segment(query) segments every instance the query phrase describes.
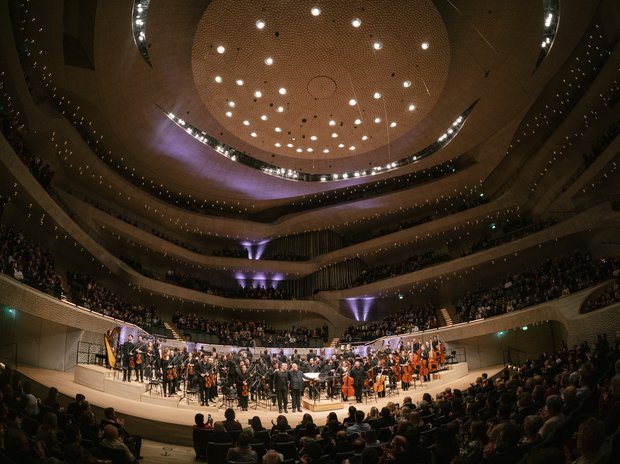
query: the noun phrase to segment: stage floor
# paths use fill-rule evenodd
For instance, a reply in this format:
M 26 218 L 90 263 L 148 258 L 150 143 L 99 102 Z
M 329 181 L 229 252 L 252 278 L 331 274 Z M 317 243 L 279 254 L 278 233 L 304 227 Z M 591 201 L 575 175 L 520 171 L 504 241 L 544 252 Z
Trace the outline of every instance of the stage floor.
M 118 415 L 126 419 L 126 427 L 131 431 L 151 440 L 188 446 L 191 445 L 191 426 L 194 422 L 194 415 L 199 412 L 205 415 L 211 414 L 215 420 L 223 420 L 224 407 L 218 408 L 214 406 L 202 407 L 195 401 L 180 400 L 181 397 L 165 398 L 146 393 L 139 397 L 146 400 L 130 399 L 121 394 L 102 391 L 76 383 L 74 370 L 63 372 L 24 366 L 20 366 L 17 370 L 34 381 L 47 386 L 54 386 L 62 393 L 72 398 L 78 393 L 82 393 L 91 404 L 103 408 L 113 406 Z M 491 376 L 503 368 L 501 365 L 468 371 L 466 363 L 453 365 L 454 375 L 450 375 L 450 371 L 445 371 L 440 378 L 420 385 L 415 389 L 411 388 L 407 391 L 399 390 L 399 394 L 371 400 L 358 405 L 353 401 L 345 402 L 341 408 L 335 410 L 340 420 L 346 416 L 348 407 L 352 404 L 367 413 L 373 405 L 381 408 L 389 402 L 402 403 L 405 396 L 410 396 L 414 403 L 420 401 L 424 393 L 429 393 L 434 396 L 448 387 L 464 389 L 485 371 Z M 245 412 L 235 408 L 237 418 L 244 426 L 252 416 L 258 415 L 266 428 L 279 414 L 277 408 L 270 409 L 262 407 L 255 409 L 252 403 L 249 410 Z M 300 421 L 304 412 L 311 413 L 315 422 L 320 425 L 324 424 L 329 411 L 307 411 L 292 413 L 289 408 L 288 419 L 293 427 Z M 121 380 L 114 380 L 122 385 Z

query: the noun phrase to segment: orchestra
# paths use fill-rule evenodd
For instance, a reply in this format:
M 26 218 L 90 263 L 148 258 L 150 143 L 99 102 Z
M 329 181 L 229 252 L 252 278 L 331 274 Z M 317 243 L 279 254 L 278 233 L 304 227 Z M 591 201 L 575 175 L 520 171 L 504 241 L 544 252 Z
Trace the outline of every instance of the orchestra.
M 184 396 L 189 392 L 196 393 L 200 406 L 222 406 L 224 399 L 236 401 L 240 410 L 247 411 L 251 403 L 257 407 L 260 402 L 277 404 L 279 412 L 287 413 L 289 404 L 293 412 L 302 411 L 301 398 L 305 396 L 311 402 L 331 400 L 362 402 L 365 396 L 385 397 L 389 389 L 400 388 L 404 391 L 416 386 L 416 382 L 429 382 L 433 375 L 444 369 L 446 361 L 445 345 L 435 336 L 428 340 L 413 340 L 394 349 L 387 345 L 377 352 L 371 349 L 364 358 L 348 350 L 327 358 L 311 351 L 304 358 L 295 351 L 289 358 L 282 350 L 273 354 L 266 350 L 260 355 L 253 354 L 249 349 L 223 354 L 212 351 L 203 351 L 164 347 L 160 341 L 151 339 L 146 342 L 142 335 L 138 336 L 137 343 L 133 344 L 133 337 L 130 333 L 125 342 L 111 349 L 119 353 L 119 367 L 123 372 L 123 381 L 130 382 L 133 369 L 136 381 L 161 385 L 162 396 L 173 397 L 178 393 Z

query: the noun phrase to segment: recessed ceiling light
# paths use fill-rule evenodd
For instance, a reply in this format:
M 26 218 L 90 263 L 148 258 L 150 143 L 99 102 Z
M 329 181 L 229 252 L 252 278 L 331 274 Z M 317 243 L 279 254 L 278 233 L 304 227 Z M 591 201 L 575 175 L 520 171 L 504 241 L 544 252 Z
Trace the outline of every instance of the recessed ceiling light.
M 283 130 L 279 127 L 275 127 L 275 128 L 274 130 L 279 133 Z
M 255 138 L 256 136 L 257 138 L 257 133 L 256 132 L 252 132 L 250 135 Z
M 367 135 L 363 135 L 365 136 L 362 136 L 362 140 L 364 141 L 368 140 L 368 136 Z
M 412 84 L 410 80 L 405 80 L 403 83 L 403 87 L 406 88 L 407 88 L 411 87 L 411 83 Z
M 281 113 L 282 111 L 283 113 L 284 109 L 282 106 L 278 106 L 276 109 L 276 111 Z
M 357 103 L 358 102 L 354 99 L 350 99 L 349 101 L 349 105 L 351 106 L 355 106 Z
M 216 49 L 219 54 L 223 54 L 225 51 L 225 47 L 221 45 L 216 48 Z
M 229 116 L 229 118 L 233 116 L 233 113 L 229 111 L 225 113 L 228 118 Z
M 358 118 L 359 119 L 357 119 L 353 122 L 357 125 L 361 124 L 362 122 L 362 120 Z
M 222 77 L 218 75 L 219 76 L 215 76 L 214 81 L 218 83 L 222 83 L 223 82 L 223 78 Z
M 384 47 L 383 46 L 382 42 L 378 41 L 375 41 L 373 44 L 373 48 L 376 50 L 380 50 Z
M 342 143 L 341 143 L 337 146 L 340 148 L 344 148 L 344 144 Z
M 273 58 L 271 57 L 266 57 L 264 61 L 266 65 L 272 65 L 273 63 Z
M 361 26 L 361 19 L 357 18 L 354 18 L 351 23 L 353 27 L 357 28 Z
M 301 153 L 303 151 L 302 148 L 298 148 L 297 147 L 296 152 Z
M 315 6 L 311 8 L 311 14 L 316 17 L 317 15 L 318 17 L 321 13 L 321 12 L 320 8 Z
M 323 153 L 329 153 L 329 148 L 328 150 L 327 148 L 323 150 Z
M 250 124 L 251 123 L 247 120 L 244 120 L 243 123 L 245 126 L 249 126 Z
M 241 79 L 237 79 L 236 82 L 237 85 L 240 86 L 244 85 L 244 81 Z
M 355 146 L 350 146 L 349 149 L 350 151 L 354 151 L 355 150 Z
M 381 118 L 377 117 L 374 119 L 375 124 L 376 123 L 380 123 L 381 122 Z
M 373 95 L 374 98 L 377 99 L 381 98 L 381 93 L 377 92 L 376 91 Z
M 311 148 L 307 148 L 307 150 L 305 151 L 309 152 L 313 152 L 313 149 Z
M 229 101 L 228 104 L 229 107 L 234 108 L 235 106 L 235 102 L 233 101 Z
M 397 126 L 397 123 L 393 121 L 393 122 L 390 123 L 390 127 L 393 128 Z
M 259 19 L 256 23 L 256 25 L 257 29 L 262 30 L 265 26 L 265 21 Z
M 259 90 L 258 90 L 254 92 L 254 96 L 257 98 L 261 98 L 262 96 L 262 92 Z
M 285 95 L 287 93 L 287 89 L 283 87 L 281 88 L 280 88 L 278 92 L 279 92 L 280 95 Z
M 281 147 L 281 144 L 278 142 L 277 142 L 273 145 L 276 147 Z
M 292 143 L 288 143 L 287 146 L 287 147 L 292 148 L 294 145 Z
M 317 136 L 315 135 L 313 135 L 309 138 L 314 141 L 317 140 Z
M 261 115 L 260 118 L 261 120 L 266 121 L 268 119 L 267 115 Z
M 337 138 L 338 136 L 338 134 L 334 132 L 334 133 L 331 134 L 332 139 L 333 138 Z
M 429 48 L 429 44 L 428 42 L 424 42 L 421 44 L 421 48 L 424 50 L 427 50 Z
M 336 121 L 334 120 L 330 120 L 328 124 L 330 125 L 328 126 L 332 126 L 332 127 L 336 125 Z
M 416 108 L 417 107 L 413 104 L 410 104 L 408 108 L 409 111 L 414 111 Z

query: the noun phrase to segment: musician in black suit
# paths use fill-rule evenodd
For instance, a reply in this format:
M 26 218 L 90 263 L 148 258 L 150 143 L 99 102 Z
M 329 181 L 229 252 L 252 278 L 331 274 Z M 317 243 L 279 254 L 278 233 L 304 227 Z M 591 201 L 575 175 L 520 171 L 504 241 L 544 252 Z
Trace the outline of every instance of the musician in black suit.
M 121 346 L 121 350 L 123 362 L 123 381 L 131 382 L 131 372 L 134 366 L 134 355 L 133 353 L 135 346 L 133 342 L 133 335 L 129 334 L 125 343 Z
M 145 343 L 141 334 L 140 336 L 139 334 L 137 342 L 133 350 L 135 361 L 136 381 L 143 382 L 144 380 L 144 376 L 143 369 L 144 359 Z
M 292 412 L 301 411 L 301 401 L 300 403 L 301 394 L 304 384 L 303 373 L 298 369 L 298 365 L 296 363 L 292 363 L 291 369 L 288 373 L 288 379 L 290 386 L 291 399 L 292 407 Z
M 353 377 L 356 401 L 361 404 L 362 400 L 362 396 L 363 388 L 364 384 L 365 374 L 364 370 L 362 369 L 360 361 L 355 361 L 354 366 L 350 374 Z
M 288 367 L 286 363 L 282 363 L 279 369 L 274 372 L 273 379 L 273 391 L 276 395 L 278 404 L 279 411 L 281 414 L 284 409 L 284 413 L 288 413 L 288 374 L 287 369 Z

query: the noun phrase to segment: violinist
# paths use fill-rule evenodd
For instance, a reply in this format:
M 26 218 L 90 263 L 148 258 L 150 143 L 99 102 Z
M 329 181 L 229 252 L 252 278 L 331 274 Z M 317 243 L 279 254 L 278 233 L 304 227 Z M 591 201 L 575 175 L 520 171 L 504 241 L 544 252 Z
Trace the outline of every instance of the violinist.
M 135 347 L 132 334 L 129 334 L 126 342 L 122 344 L 121 349 L 122 358 L 123 362 L 123 381 L 131 382 L 131 372 L 135 366 L 135 360 L 133 352 Z
M 136 376 L 136 381 L 144 382 L 143 363 L 144 365 L 144 353 L 145 343 L 142 335 L 139 335 L 137 342 L 133 350 L 134 356 L 134 361 Z
M 199 363 L 195 367 L 195 374 L 197 378 L 199 390 L 199 397 L 200 405 L 204 406 L 208 405 L 208 394 L 207 396 L 208 387 L 207 382 L 209 373 L 208 362 L 208 358 L 206 354 L 203 354 Z
M 162 382 L 164 396 L 171 397 L 175 392 L 175 381 L 176 375 L 174 366 L 170 357 L 170 353 L 168 350 L 164 350 L 162 355 L 161 362 L 163 377 L 163 384 Z
M 143 358 L 143 363 L 146 377 L 149 382 L 154 376 L 154 363 L 155 351 L 153 346 L 153 342 L 149 340 L 146 345 L 144 352 Z
M 239 402 L 239 406 L 243 412 L 248 410 L 248 405 L 250 385 L 250 381 L 251 375 L 245 362 L 240 363 L 240 368 L 237 372 L 237 377 L 236 381 L 237 391 Z

